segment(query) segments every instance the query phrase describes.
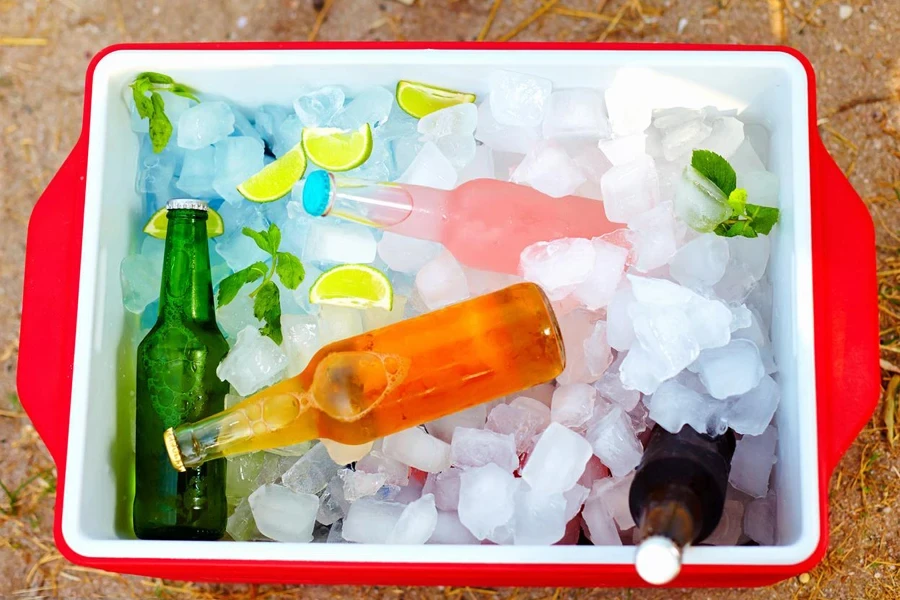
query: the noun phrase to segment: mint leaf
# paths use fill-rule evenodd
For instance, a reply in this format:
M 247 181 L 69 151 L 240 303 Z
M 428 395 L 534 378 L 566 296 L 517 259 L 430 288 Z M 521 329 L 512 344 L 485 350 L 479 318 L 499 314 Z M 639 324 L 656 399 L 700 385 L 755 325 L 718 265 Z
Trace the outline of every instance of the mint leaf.
M 269 233 L 265 231 L 255 231 L 247 227 L 244 227 L 241 232 L 255 241 L 258 247 L 266 253 L 274 255 L 275 251 L 272 249 L 272 245 L 270 241 Z
M 275 255 L 277 252 L 280 245 L 281 239 L 281 234 L 280 230 L 275 223 L 271 223 L 268 230 L 268 235 L 269 241 L 271 248 L 271 254 Z
M 164 101 L 159 93 L 153 92 L 150 97 L 153 107 L 153 111 L 149 118 L 149 134 L 154 152 L 159 153 L 166 147 L 172 134 L 173 128 L 169 120 L 164 111 Z
M 152 90 L 153 85 L 151 81 L 146 77 L 142 76 L 138 76 L 132 84 L 132 88 L 142 95 Z
M 181 84 L 173 84 L 169 90 L 171 93 L 187 98 L 196 102 L 200 104 L 200 99 L 196 95 L 196 90 L 185 85 Z
M 282 343 L 283 338 L 281 326 L 281 315 L 280 294 L 277 286 L 273 281 L 268 281 L 259 288 L 256 294 L 254 302 L 254 316 L 265 323 L 260 329 L 261 334 L 269 337 L 279 345 Z
M 138 113 L 141 118 L 149 118 L 153 115 L 154 107 L 151 99 L 144 95 L 136 86 L 132 86 L 132 93 L 134 102 Z
M 726 237 L 736 237 L 741 236 L 750 238 L 757 237 L 755 232 L 750 225 L 750 221 L 740 220 L 742 221 L 737 221 L 720 225 L 720 227 L 724 227 L 724 233 L 718 234 Z
M 746 189 L 742 188 L 738 188 L 731 192 L 726 203 L 732 208 L 734 215 L 743 215 L 744 213 L 748 195 Z
M 778 221 L 780 214 L 779 209 L 775 208 L 750 204 L 746 204 L 746 213 L 755 231 L 760 234 L 767 235 Z
M 692 154 L 691 165 L 704 176 L 711 181 L 727 196 L 731 194 L 736 188 L 737 177 L 735 171 L 725 158 L 709 150 L 694 150 Z
M 217 297 L 217 303 L 218 307 L 225 306 L 233 300 L 243 285 L 255 281 L 267 273 L 267 268 L 264 262 L 257 262 L 228 276 L 220 282 Z
M 283 285 L 289 289 L 295 290 L 303 280 L 305 276 L 305 271 L 301 262 L 297 257 L 290 253 L 284 252 L 278 252 L 276 256 L 276 271 L 279 278 Z
M 136 80 L 145 79 L 152 83 L 157 84 L 171 84 L 175 82 L 172 77 L 160 73 L 152 72 L 141 72 L 136 78 Z

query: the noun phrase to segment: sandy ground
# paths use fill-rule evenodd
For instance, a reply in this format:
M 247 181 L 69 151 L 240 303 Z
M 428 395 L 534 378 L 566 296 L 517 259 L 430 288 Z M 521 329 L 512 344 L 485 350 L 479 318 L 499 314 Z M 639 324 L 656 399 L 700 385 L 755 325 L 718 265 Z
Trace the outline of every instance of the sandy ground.
M 279 0 L 196 2 L 169 0 L 0 0 L 0 244 L 0 479 L 8 492 L 0 494 L 0 597 L 7 598 L 410 598 L 650 598 L 745 599 L 784 598 L 900 598 L 900 545 L 896 515 L 900 508 L 900 448 L 889 447 L 881 407 L 844 459 L 831 482 L 831 544 L 825 561 L 809 573 L 766 589 L 689 591 L 526 589 L 510 590 L 240 586 L 206 586 L 105 574 L 70 565 L 54 550 L 51 533 L 56 479 L 52 461 L 16 401 L 15 380 L 26 224 L 33 205 L 79 135 L 84 71 L 92 55 L 105 46 L 122 41 L 204 40 L 419 39 L 614 40 L 790 44 L 808 55 L 818 74 L 819 125 L 823 139 L 877 218 L 881 268 L 894 264 L 900 238 L 893 229 L 900 224 L 900 6 L 896 0 L 595 0 L 419 0 L 413 4 L 391 0 Z M 898 335 L 891 307 L 896 275 L 889 266 L 882 279 L 884 359 L 900 363 L 893 345 Z M 486 29 L 494 5 L 498 8 L 492 24 Z

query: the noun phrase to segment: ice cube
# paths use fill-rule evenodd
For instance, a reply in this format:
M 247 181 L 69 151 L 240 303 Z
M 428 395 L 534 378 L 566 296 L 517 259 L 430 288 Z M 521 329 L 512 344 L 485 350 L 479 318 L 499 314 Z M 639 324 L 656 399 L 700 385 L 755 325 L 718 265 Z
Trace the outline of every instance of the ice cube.
M 621 547 L 622 543 L 614 519 L 602 498 L 594 494 L 593 489 L 584 504 L 582 514 L 587 530 L 587 535 L 595 546 L 608 545 Z
M 732 461 L 732 465 L 729 477 L 729 483 L 737 489 L 757 498 L 764 498 L 768 492 L 769 482 L 769 477 L 776 459 L 775 451 L 777 440 L 777 431 L 771 424 L 761 435 L 757 436 L 744 435 L 737 443 Z
M 557 91 L 550 95 L 546 112 L 543 121 L 543 137 L 548 138 L 579 137 L 595 138 L 606 137 L 610 135 L 610 124 L 606 117 L 603 98 L 599 91 L 591 89 L 570 89 Z
M 494 537 L 510 522 L 514 515 L 516 492 L 520 484 L 511 473 L 492 463 L 484 466 L 465 470 L 460 476 L 460 492 L 458 512 L 459 519 L 478 540 Z
M 313 355 L 319 347 L 317 332 L 317 317 L 310 315 L 297 315 L 283 314 L 281 320 L 283 339 L 282 348 L 288 360 L 286 372 L 287 377 L 295 376 L 305 369 Z
M 139 158 L 139 167 L 135 180 L 135 191 L 140 194 L 146 194 L 148 201 L 153 200 L 152 212 L 165 206 L 166 202 L 173 197 L 172 186 L 173 178 L 183 160 L 183 150 L 179 148 L 168 147 L 160 153 L 154 152 L 148 138 L 144 137 L 142 142 Z
M 211 101 L 198 104 L 182 112 L 178 120 L 177 133 L 177 143 L 179 147 L 189 149 L 198 149 L 216 143 L 230 135 L 234 130 L 235 117 L 230 107 L 225 102 L 217 101 Z
M 348 338 L 363 333 L 362 318 L 361 312 L 356 308 L 328 305 L 321 305 L 318 323 L 318 341 L 320 345 L 325 345 L 335 341 Z
M 756 387 L 766 373 L 760 357 L 759 350 L 752 341 L 737 338 L 724 347 L 704 350 L 693 367 L 712 397 L 722 399 L 743 394 Z
M 700 393 L 685 383 L 690 373 L 662 383 L 652 396 L 646 397 L 644 401 L 649 409 L 649 417 L 655 422 L 671 433 L 677 433 L 685 424 L 689 425 L 696 431 L 718 436 L 728 428 L 723 416 L 724 408 L 720 402 Z
M 455 511 L 450 511 L 438 510 L 436 525 L 433 534 L 427 543 L 432 544 L 450 544 L 454 545 L 467 544 L 477 544 L 478 540 L 471 533 L 461 522 L 458 515 Z
M 415 278 L 416 289 L 427 307 L 432 310 L 456 303 L 466 299 L 470 296 L 465 274 L 460 265 L 450 253 L 445 251 L 430 261 L 420 269 Z
M 356 445 L 350 445 L 337 442 L 323 437 L 320 444 L 324 445 L 331 459 L 336 463 L 343 466 L 353 463 L 363 458 L 370 452 L 374 445 L 372 441 Z
M 248 327 L 256 329 L 262 326 L 262 322 L 253 315 L 253 299 L 249 297 L 253 288 L 245 285 L 228 305 L 216 308 L 216 320 L 223 333 L 230 339 L 234 339 L 243 329 Z
M 421 118 L 418 122 L 417 131 L 428 139 L 435 140 L 446 136 L 463 135 L 472 135 L 476 128 L 478 116 L 477 107 L 471 103 L 463 103 L 435 111 Z
M 324 86 L 317 89 L 307 91 L 293 101 L 294 112 L 304 127 L 320 127 L 328 125 L 337 112 L 343 107 L 345 96 L 343 89 L 336 86 Z
M 591 241 L 581 238 L 563 238 L 548 242 L 538 242 L 527 247 L 522 252 L 520 258 L 520 271 L 525 279 L 536 283 L 542 287 L 551 300 L 560 300 L 573 291 L 577 285 L 585 281 L 593 274 L 596 252 Z
M 388 457 L 382 452 L 377 450 L 373 450 L 368 454 L 357 462 L 355 471 L 375 474 L 380 473 L 385 475 L 385 484 L 389 485 L 406 486 L 409 482 L 409 467 L 398 461 Z
M 262 169 L 264 165 L 263 156 L 264 146 L 258 139 L 247 137 L 231 137 L 215 143 L 215 156 L 214 160 L 216 173 L 213 183 L 214 190 L 229 203 L 239 203 L 244 201 L 243 196 L 236 189 L 239 184 Z
M 477 145 L 470 161 L 462 169 L 458 169 L 458 185 L 472 180 L 490 178 L 494 177 L 495 168 L 493 156 L 491 148 L 486 145 Z M 441 148 L 443 154 L 445 149 Z
M 361 543 L 382 544 L 386 543 L 407 507 L 406 505 L 394 502 L 386 502 L 368 498 L 364 498 L 351 504 L 347 515 L 343 522 L 342 535 L 347 541 Z
M 514 545 L 551 545 L 560 540 L 564 535 L 567 521 L 566 516 L 567 501 L 561 492 L 547 493 L 541 491 L 524 489 L 520 487 L 515 496 L 515 511 L 513 529 Z
M 687 166 L 675 183 L 674 205 L 676 213 L 689 227 L 700 232 L 712 232 L 718 224 L 726 220 L 731 215 L 731 210 L 727 204 L 727 198 L 718 188 L 691 166 Z
M 206 146 L 199 149 L 185 151 L 183 165 L 176 183 L 177 188 L 194 198 L 210 198 L 217 195 L 213 187 L 213 182 L 215 175 L 215 149 L 211 146 Z
M 435 144 L 441 152 L 447 159 L 454 168 L 458 171 L 462 170 L 475 157 L 477 148 L 475 138 L 470 134 L 465 135 L 451 135 L 442 137 L 435 141 Z M 458 179 L 456 183 L 461 183 Z
M 637 467 L 643 453 L 643 449 L 635 434 L 631 420 L 628 415 L 620 406 L 614 405 L 608 408 L 604 407 L 605 414 L 601 412 L 589 425 L 585 438 L 593 450 L 593 452 L 611 472 L 616 477 L 623 477 Z
M 675 221 L 672 203 L 664 202 L 652 209 L 634 217 L 628 221 L 629 233 L 628 238 L 632 245 L 636 258 L 634 268 L 641 272 L 648 272 L 665 265 L 676 252 Z
M 576 428 L 581 426 L 589 420 L 592 415 L 597 394 L 596 390 L 590 385 L 582 383 L 573 383 L 566 385 L 562 385 L 554 391 L 551 409 L 551 417 L 553 421 L 567 427 Z
M 756 171 L 740 175 L 739 186 L 747 189 L 748 201 L 753 204 L 772 207 L 778 207 L 779 203 L 778 199 L 779 195 L 779 180 L 776 174 L 766 171 Z
M 725 301 L 740 302 L 746 299 L 756 285 L 764 277 L 770 252 L 770 242 L 768 236 L 759 236 L 751 239 L 742 237 L 728 238 L 730 258 L 724 275 L 714 288 L 717 295 Z
M 337 472 L 343 483 L 343 493 L 344 497 L 347 501 L 352 503 L 361 498 L 373 495 L 385 485 L 387 477 L 384 473 L 369 473 L 362 471 L 356 471 L 349 469 L 343 469 Z
M 462 468 L 479 467 L 489 463 L 493 463 L 511 472 L 519 468 L 519 460 L 517 455 L 515 439 L 512 434 L 502 434 L 487 430 L 462 427 L 457 427 L 454 432 L 451 444 L 451 461 L 453 465 Z
M 484 428 L 487 415 L 487 408 L 483 403 L 458 412 L 452 413 L 427 424 L 426 428 L 430 434 L 450 444 L 454 432 L 457 427 L 464 427 L 476 429 Z
M 313 494 L 297 493 L 281 485 L 267 484 L 259 488 L 249 496 L 249 502 L 257 528 L 263 535 L 274 540 L 284 542 L 310 542 L 320 500 Z
M 580 169 L 569 157 L 563 149 L 552 142 L 545 142 L 538 145 L 526 155 L 525 159 L 520 163 L 511 176 L 511 181 L 529 186 L 550 196 L 558 198 L 572 194 L 586 180 Z
M 729 260 L 729 247 L 726 239 L 712 233 L 708 233 L 695 238 L 680 248 L 672 258 L 669 264 L 671 276 L 680 284 L 696 290 L 710 289 L 722 278 Z
M 496 120 L 491 111 L 490 102 L 483 102 L 478 108 L 478 121 L 475 134 L 475 138 L 496 152 L 505 153 L 526 154 L 541 140 L 541 133 L 539 128 L 535 126 L 525 126 L 521 124 L 503 125 Z M 505 173 L 500 179 L 508 179 L 509 173 Z
M 318 494 L 323 491 L 331 480 L 338 474 L 339 466 L 330 458 L 324 445 L 320 443 L 314 446 L 294 463 L 282 476 L 282 483 L 287 487 L 298 493 Z
M 770 376 L 766 375 L 762 379 L 757 387 L 738 397 L 730 400 L 727 412 L 728 423 L 736 432 L 748 435 L 761 435 L 769 424 L 776 410 L 780 400 L 780 389 L 777 383 Z
M 430 539 L 436 527 L 437 521 L 437 513 L 433 494 L 425 494 L 420 498 L 406 505 L 397 522 L 385 541 L 386 544 L 424 544 Z
M 248 499 L 244 498 L 236 507 L 234 511 L 228 518 L 226 524 L 226 531 L 234 541 L 248 541 L 261 539 L 265 539 L 259 531 L 256 526 Z
M 700 118 L 695 118 L 666 129 L 661 140 L 661 145 L 665 159 L 671 161 L 684 157 L 695 149 L 708 146 L 702 142 L 707 141 L 714 128 Z
M 271 147 L 273 154 L 277 157 L 281 157 L 301 142 L 303 125 L 295 113 L 288 116 L 279 124 L 274 136 L 274 141 Z M 315 165 L 310 162 L 307 168 L 307 175 Z
M 415 273 L 427 263 L 439 255 L 443 247 L 439 243 L 410 237 L 389 232 L 385 232 L 377 245 L 378 256 L 385 262 L 390 269 L 403 273 Z
M 325 490 L 320 496 L 319 507 L 316 518 L 318 522 L 324 525 L 330 525 L 337 521 L 345 518 L 350 507 L 350 503 L 343 497 L 343 483 L 339 476 L 335 476 L 327 485 Z
M 744 179 L 749 172 L 766 171 L 766 166 L 755 150 L 749 139 L 745 139 L 728 160 L 735 170 L 737 174 L 737 183 L 738 187 L 744 187 Z M 749 131 L 749 125 L 745 123 L 745 131 Z
M 434 487 L 433 491 L 435 498 L 436 505 L 439 509 L 449 511 L 456 511 L 459 505 L 460 479 L 462 470 L 452 467 L 445 471 L 429 476 L 434 478 Z
M 254 126 L 266 145 L 271 148 L 274 145 L 276 133 L 283 122 L 287 118 L 289 114 L 288 110 L 280 106 L 272 105 L 263 105 L 255 111 L 253 116 L 254 122 Z
M 264 452 L 256 452 L 227 458 L 226 481 L 226 494 L 229 504 L 236 504 L 250 495 L 257 487 L 257 479 L 264 460 Z
M 770 491 L 766 497 L 754 500 L 747 505 L 744 512 L 743 527 L 746 535 L 762 546 L 774 545 L 776 540 L 775 532 L 776 520 L 776 500 L 774 492 Z
M 238 271 L 258 262 L 264 262 L 271 258 L 269 254 L 259 248 L 253 239 L 245 235 L 237 228 L 216 239 L 215 250 L 226 262 L 231 270 Z
M 383 87 L 371 87 L 357 95 L 341 110 L 333 117 L 332 124 L 336 127 L 347 129 L 356 129 L 365 123 L 369 123 L 372 128 L 377 130 L 381 126 L 385 124 L 390 114 L 394 100 L 394 94 Z
M 546 493 L 564 492 L 574 486 L 582 474 L 591 455 L 591 445 L 578 434 L 558 423 L 551 423 L 541 435 L 521 472 L 523 478 L 532 489 Z
M 216 373 L 221 380 L 229 382 L 241 396 L 247 396 L 280 380 L 287 363 L 287 358 L 277 344 L 268 337 L 264 337 L 254 327 L 246 327 L 237 335 L 237 341 L 217 368 Z
M 712 127 L 712 132 L 700 145 L 701 148 L 710 150 L 722 156 L 727 159 L 734 153 L 744 140 L 744 123 L 733 117 L 724 117 L 714 121 Z
M 343 521 L 339 520 L 330 526 L 326 539 L 326 543 L 345 543 L 346 541 L 343 537 Z
M 630 309 L 635 300 L 629 284 L 618 287 L 607 308 L 607 339 L 611 347 L 620 351 L 628 350 L 634 341 L 635 337 L 630 315 Z
M 256 481 L 257 486 L 263 485 L 276 482 L 280 483 L 284 473 L 299 459 L 294 456 L 284 456 L 264 451 L 262 463 L 260 466 Z
M 309 261 L 321 264 L 348 263 L 370 263 L 375 259 L 377 244 L 371 229 L 364 226 L 350 223 L 331 223 L 319 221 L 312 224 L 309 230 L 302 257 L 304 261 Z
M 458 176 L 455 167 L 434 143 L 429 141 L 425 143 L 413 161 L 396 181 L 407 184 L 422 186 L 445 190 L 453 189 L 456 185 Z
M 602 140 L 599 142 L 598 147 L 610 164 L 614 166 L 621 166 L 643 158 L 646 155 L 647 137 L 643 132 L 631 135 Z
M 563 494 L 566 502 L 565 517 L 566 522 L 570 521 L 580 513 L 583 505 L 589 494 L 590 489 L 577 483 Z
M 516 450 L 519 454 L 526 452 L 531 448 L 535 436 L 545 429 L 548 423 L 544 420 L 545 415 L 527 407 L 499 404 L 491 410 L 485 428 L 490 431 L 502 434 L 509 434 L 514 437 Z
M 635 472 L 631 472 L 623 478 L 609 477 L 596 480 L 591 488 L 590 497 L 598 500 L 604 504 L 608 512 L 613 518 L 619 530 L 627 530 L 635 526 L 629 503 L 629 493 Z
M 469 290 L 473 296 L 478 296 L 501 290 L 522 281 L 522 278 L 515 275 L 490 271 L 485 271 L 464 267 Z
M 384 438 L 382 453 L 386 456 L 422 471 L 434 473 L 441 471 L 449 467 L 451 463 L 450 445 L 428 434 L 420 428 L 410 428 Z
M 120 268 L 120 280 L 124 307 L 130 312 L 140 314 L 146 307 L 157 299 L 160 293 L 163 264 L 163 257 L 151 251 L 151 245 L 146 243 L 142 245 L 140 254 L 127 256 L 122 262 Z
M 625 410 L 631 412 L 641 399 L 641 393 L 635 390 L 630 390 L 625 388 L 622 383 L 619 374 L 620 367 L 625 357 L 625 352 L 619 354 L 607 370 L 593 385 L 597 391 L 600 398 L 610 401 L 619 405 Z
M 601 176 L 601 183 L 606 219 L 616 223 L 625 223 L 656 206 L 660 201 L 659 184 L 654 161 L 648 156 L 642 156 L 628 163 L 613 167 Z
M 744 504 L 737 500 L 732 500 L 726 499 L 723 509 L 723 513 L 716 528 L 703 542 L 705 544 L 720 546 L 736 546 L 742 533 L 742 524 L 744 512 Z
M 650 126 L 652 118 L 652 102 L 656 95 L 649 88 L 651 79 L 647 76 L 645 71 L 638 69 L 623 69 L 617 73 L 611 86 L 605 90 L 605 99 L 607 111 L 615 135 L 626 135 L 643 132 Z
M 562 373 L 557 377 L 557 381 L 563 385 L 577 382 L 590 383 L 596 380 L 600 375 L 594 376 L 588 366 L 585 354 L 585 344 L 591 337 L 595 329 L 595 314 L 582 310 L 575 310 L 558 318 L 566 355 L 566 365 Z
M 490 74 L 490 94 L 488 99 L 493 117 L 501 124 L 520 127 L 535 127 L 541 124 L 548 106 L 552 90 L 552 82 L 546 79 L 525 74 L 504 70 L 497 70 Z

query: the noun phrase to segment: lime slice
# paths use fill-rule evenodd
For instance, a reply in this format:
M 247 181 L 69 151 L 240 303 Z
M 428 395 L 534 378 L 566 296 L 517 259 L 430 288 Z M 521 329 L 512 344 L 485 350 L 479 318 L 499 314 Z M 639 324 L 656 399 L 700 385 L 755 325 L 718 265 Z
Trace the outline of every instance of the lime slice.
M 289 151 L 237 186 L 237 190 L 248 200 L 259 203 L 265 203 L 277 200 L 290 193 L 294 184 L 301 179 L 307 168 L 307 159 L 303 149 L 302 143 L 298 143 Z
M 391 310 L 393 303 L 393 290 L 387 277 L 380 271 L 367 265 L 359 264 L 347 264 L 332 268 L 321 274 L 311 287 L 309 293 L 309 302 L 314 303 L 359 308 L 378 307 Z
M 421 118 L 435 111 L 462 103 L 474 103 L 477 95 L 438 87 L 416 82 L 400 80 L 396 89 L 396 97 L 399 107 L 415 118 Z
M 168 221 L 167 218 L 167 209 L 164 207 L 152 215 L 143 228 L 144 232 L 153 237 L 160 239 L 165 239 Z M 224 222 L 220 214 L 213 209 L 208 208 L 207 231 L 207 237 L 212 238 L 220 236 L 224 233 Z
M 372 130 L 369 124 L 365 124 L 355 131 L 335 128 L 304 128 L 302 134 L 302 145 L 310 161 L 326 170 L 335 172 L 346 171 L 357 167 L 364 163 L 371 155 L 373 144 Z

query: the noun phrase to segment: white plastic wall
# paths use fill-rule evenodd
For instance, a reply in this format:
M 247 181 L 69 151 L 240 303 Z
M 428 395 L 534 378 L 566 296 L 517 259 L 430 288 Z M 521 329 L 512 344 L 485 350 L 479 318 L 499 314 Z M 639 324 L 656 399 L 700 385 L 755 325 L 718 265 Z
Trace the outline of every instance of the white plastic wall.
M 121 93 L 136 73 L 146 70 L 161 71 L 208 93 L 221 94 L 250 108 L 263 102 L 289 104 L 299 86 L 337 83 L 356 88 L 377 84 L 392 87 L 401 77 L 474 92 L 486 92 L 486 75 L 495 68 L 508 68 L 549 78 L 558 87 L 607 87 L 621 67 L 646 69 L 657 107 L 677 106 L 733 108 L 771 130 L 770 167 L 780 176 L 782 219 L 777 231 L 769 274 L 774 287 L 774 340 L 783 398 L 776 419 L 780 435 L 776 482 L 778 494 L 778 543 L 774 547 L 689 548 L 684 559 L 687 564 L 793 564 L 810 556 L 819 539 L 816 403 L 814 386 L 807 77 L 802 65 L 791 56 L 780 52 L 567 51 L 322 50 L 218 51 L 130 50 L 114 52 L 100 62 L 94 74 L 75 363 L 62 529 L 68 545 L 80 555 L 109 557 L 258 559 L 262 560 L 608 564 L 633 562 L 633 548 L 580 546 L 529 547 L 513 546 L 391 546 L 193 542 L 155 542 L 130 539 L 127 533 L 129 483 L 115 474 L 126 472 L 129 455 L 120 448 L 133 442 L 134 349 L 137 326 L 135 317 L 123 312 L 118 269 L 122 258 L 138 247 L 141 206 L 133 187 L 138 147 Z

